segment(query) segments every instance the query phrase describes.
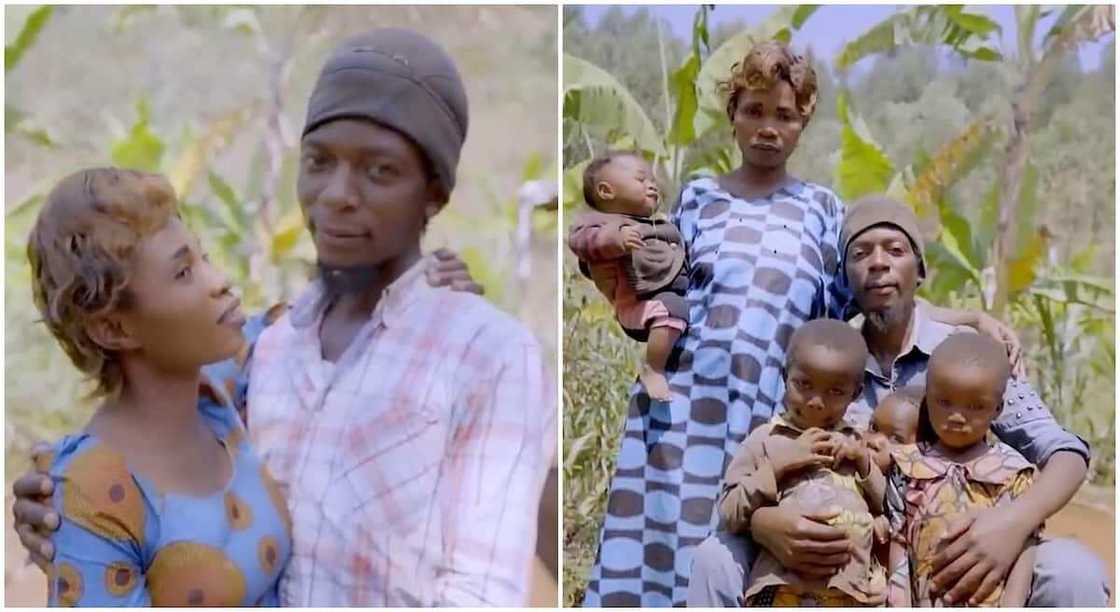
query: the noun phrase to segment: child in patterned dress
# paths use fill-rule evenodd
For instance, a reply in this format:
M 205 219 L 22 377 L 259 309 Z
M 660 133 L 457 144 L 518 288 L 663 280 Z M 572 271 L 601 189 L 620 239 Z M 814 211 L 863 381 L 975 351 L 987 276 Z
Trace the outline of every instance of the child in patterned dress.
M 688 287 L 688 269 L 683 238 L 674 224 L 656 213 L 660 199 L 652 168 L 639 152 L 610 152 L 591 161 L 584 172 L 584 198 L 595 211 L 581 215 L 570 231 L 569 246 L 580 261 L 580 269 L 613 304 L 620 326 L 632 339 L 647 342 L 646 362 L 640 373 L 640 379 L 650 398 L 668 402 L 670 395 L 665 369 L 670 352 L 687 325 L 688 307 L 683 296 Z
M 825 578 L 800 574 L 784 567 L 764 548 L 753 565 L 744 599 L 750 607 L 879 606 L 886 599 L 886 578 L 883 566 L 872 554 L 874 516 L 881 514 L 886 482 L 862 436 L 844 418 L 849 404 L 859 395 L 868 352 L 860 332 L 839 321 L 820 319 L 803 324 L 791 337 L 786 368 L 785 412 L 755 429 L 739 449 L 726 474 L 718 508 L 724 529 L 733 533 L 748 533 L 753 510 L 768 505 L 795 505 L 812 512 L 833 509 L 838 513 L 829 523 L 846 531 L 853 545 L 850 561 L 834 575 Z M 795 443 L 799 448 L 798 455 L 808 459 L 784 466 L 774 458 Z
M 986 336 L 964 333 L 951 336 L 937 347 L 930 357 L 925 398 L 920 409 L 917 443 L 899 446 L 892 450 L 893 466 L 890 473 L 887 498 L 887 512 L 892 528 L 890 555 L 891 576 L 888 599 L 890 607 L 941 606 L 945 603 L 932 587 L 933 561 L 941 539 L 955 521 L 977 510 L 1005 505 L 1024 493 L 1032 482 L 1035 467 L 1013 449 L 989 436 L 990 426 L 1002 407 L 1003 390 L 1011 373 L 1006 352 L 999 344 Z M 1004 584 L 983 601 L 970 602 L 976 606 L 1023 607 L 1029 594 L 1034 563 L 1032 538 L 1013 566 Z

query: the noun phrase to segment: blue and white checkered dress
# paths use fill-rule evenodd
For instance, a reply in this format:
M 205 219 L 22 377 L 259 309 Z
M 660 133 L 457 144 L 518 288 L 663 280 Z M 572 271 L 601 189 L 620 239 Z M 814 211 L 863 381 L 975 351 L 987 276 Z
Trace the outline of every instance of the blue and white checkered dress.
M 684 187 L 675 220 L 687 244 L 691 271 L 687 298 L 690 308 L 689 328 L 679 341 L 669 364 L 672 402 L 653 402 L 638 384 L 633 389 L 601 538 L 601 547 L 590 577 L 584 605 L 591 606 L 658 606 L 685 605 L 692 551 L 715 527 L 714 507 L 725 469 L 739 444 L 757 424 L 767 422 L 780 408 L 784 387 L 781 374 L 790 335 L 802 322 L 843 310 L 849 292 L 836 286 L 839 235 L 845 207 L 830 189 L 793 179 L 767 198 L 746 200 L 734 197 L 711 178 L 699 178 Z

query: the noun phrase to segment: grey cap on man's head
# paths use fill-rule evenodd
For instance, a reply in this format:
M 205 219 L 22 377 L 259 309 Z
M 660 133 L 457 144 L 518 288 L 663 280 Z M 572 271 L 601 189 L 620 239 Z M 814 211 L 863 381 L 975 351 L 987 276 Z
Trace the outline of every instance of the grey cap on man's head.
M 924 245 L 919 228 L 918 220 L 912 208 L 885 195 L 872 195 L 857 200 L 849 209 L 842 226 L 840 238 L 841 249 L 840 274 L 846 279 L 845 267 L 848 249 L 852 241 L 866 230 L 879 225 L 891 225 L 902 231 L 908 237 L 916 252 L 919 266 L 919 278 L 923 279 L 926 275 L 924 255 Z
M 303 136 L 333 120 L 347 118 L 369 119 L 406 135 L 427 155 L 438 178 L 449 192 L 453 189 L 458 161 L 468 127 L 468 105 L 465 90 L 457 68 L 448 54 L 431 40 L 411 30 L 392 28 L 382 28 L 363 33 L 347 40 L 334 50 L 322 69 L 310 98 Z

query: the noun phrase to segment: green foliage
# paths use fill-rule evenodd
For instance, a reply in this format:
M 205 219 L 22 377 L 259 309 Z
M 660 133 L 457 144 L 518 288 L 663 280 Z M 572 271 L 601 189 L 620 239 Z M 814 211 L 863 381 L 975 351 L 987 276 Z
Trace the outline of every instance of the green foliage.
M 629 394 L 626 382 L 635 380 L 641 345 L 625 337 L 615 321 L 612 310 L 590 282 L 579 274 L 572 258 L 567 256 L 564 268 L 564 314 L 563 347 L 564 351 L 563 426 L 564 463 L 562 467 L 565 486 L 563 505 L 564 527 L 564 607 L 578 606 L 582 601 L 586 578 L 595 557 L 601 520 L 606 508 L 606 494 L 620 442 Z
M 617 142 L 624 136 L 630 137 L 636 147 L 655 155 L 664 155 L 665 151 L 662 139 L 653 123 L 629 92 L 613 76 L 587 61 L 565 54 L 564 61 L 564 116 L 569 125 L 578 125 L 584 134 L 589 134 L 609 143 Z
M 1000 53 L 985 43 L 990 35 L 1000 30 L 998 23 L 981 14 L 965 13 L 960 5 L 944 5 L 940 6 L 916 6 L 896 13 L 845 45 L 834 62 L 838 71 L 845 71 L 864 57 L 890 52 L 900 46 L 944 44 L 966 58 L 985 61 L 997 61 L 1003 58 Z
M 1010 106 L 1021 80 L 1021 61 L 1002 58 L 995 50 L 1000 31 L 994 20 L 959 7 L 907 7 L 853 40 L 836 57 L 816 66 L 821 86 L 816 114 L 804 133 L 790 166 L 803 178 L 833 187 L 848 204 L 860 195 L 884 191 L 913 205 L 926 237 L 929 276 L 919 293 L 931 302 L 950 307 L 983 310 L 992 303 L 996 265 L 1008 265 L 1011 301 L 1005 319 L 1020 334 L 1031 381 L 1061 424 L 1087 439 L 1095 451 L 1089 479 L 1102 484 L 1114 482 L 1114 196 L 1115 192 L 1114 45 L 1106 49 L 1100 71 L 1082 72 L 1073 53 L 1055 66 L 1054 87 L 1044 94 L 1046 119 L 1030 127 L 1032 144 L 1011 223 L 1017 237 L 1003 262 L 992 261 L 992 245 L 999 234 L 1000 170 L 1008 137 Z M 565 605 L 579 604 L 594 556 L 628 394 L 641 347 L 622 336 L 604 299 L 566 263 L 564 297 Z M 681 163 L 661 166 L 671 193 L 692 172 L 728 173 L 741 162 L 729 134 L 723 99 L 717 85 L 759 37 L 782 37 L 801 26 L 810 6 L 780 8 L 765 22 L 721 27 L 708 35 L 714 49 L 704 58 L 694 30 L 690 55 L 683 56 L 677 75 L 695 69 L 694 57 L 702 57 L 695 79 L 696 108 L 691 132 L 676 121 L 693 113 L 683 77 L 672 81 L 670 96 L 677 106 L 667 144 L 668 157 Z M 627 35 L 612 29 L 596 43 L 596 31 L 581 31 L 581 39 L 606 47 L 590 60 L 621 82 L 628 77 L 624 64 L 614 62 L 612 48 L 627 45 Z M 1101 28 L 1107 14 L 1072 8 L 1054 39 L 1079 40 Z M 565 148 L 564 198 L 566 214 L 579 205 L 582 173 L 583 149 Z M 1022 6 L 1012 40 L 1035 41 L 1033 29 L 1048 13 Z M 838 85 L 833 82 L 828 64 L 843 72 L 862 58 L 872 58 L 873 69 L 842 75 Z M 657 101 L 633 97 L 653 117 Z M 954 62 L 939 61 L 940 49 L 954 52 Z M 568 129 L 579 132 L 577 120 Z
M 840 159 L 835 168 L 834 187 L 840 197 L 848 201 L 854 200 L 864 195 L 885 192 L 889 185 L 894 172 L 894 166 L 885 154 L 871 138 L 862 120 L 849 109 L 846 98 L 842 94 L 837 100 L 838 113 L 842 122 Z
M 36 41 L 41 31 L 49 20 L 53 13 L 54 7 L 47 5 L 37 9 L 29 15 L 13 43 L 5 46 L 5 73 L 13 70 L 23 57 L 26 52 Z
M 150 113 L 149 103 L 146 98 L 141 98 L 137 103 L 137 119 L 126 138 L 113 144 L 112 148 L 111 157 L 113 164 L 121 167 L 152 172 L 158 172 L 160 168 L 165 146 L 162 140 L 152 132 L 149 125 Z

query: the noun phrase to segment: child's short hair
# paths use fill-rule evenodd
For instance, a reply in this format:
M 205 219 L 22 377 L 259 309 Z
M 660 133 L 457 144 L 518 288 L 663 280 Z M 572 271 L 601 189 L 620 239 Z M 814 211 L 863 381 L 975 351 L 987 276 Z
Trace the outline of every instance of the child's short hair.
M 868 355 L 866 343 L 861 333 L 853 327 L 841 321 L 829 319 L 817 319 L 807 322 L 798 327 L 791 336 L 787 349 L 787 368 L 792 366 L 797 358 L 799 349 L 806 345 L 816 345 L 823 346 L 849 357 L 854 367 L 858 366 L 859 372 L 863 371 Z
M 927 371 L 927 385 L 929 371 L 948 365 L 961 365 L 971 367 L 988 369 L 994 376 L 993 383 L 1001 395 L 1010 375 L 1010 364 L 1005 348 L 995 340 L 983 334 L 962 332 L 950 336 L 935 348 L 929 359 Z M 935 442 L 937 438 L 924 398 L 919 415 L 918 439 L 927 442 Z M 1002 411 L 1002 401 L 998 407 Z
M 730 78 L 718 83 L 719 92 L 728 96 L 726 111 L 729 118 L 733 119 L 740 95 L 745 90 L 768 90 L 780 80 L 789 83 L 793 89 L 797 106 L 803 120 L 803 124 L 807 124 L 814 113 L 817 99 L 817 83 L 815 71 L 805 56 L 795 54 L 784 44 L 778 41 L 765 41 L 754 45 L 743 59 L 732 66 Z
M 592 209 L 599 210 L 599 202 L 595 192 L 595 185 L 602 170 L 609 164 L 618 158 L 633 157 L 644 161 L 646 159 L 641 152 L 636 150 L 617 150 L 607 152 L 590 160 L 583 173 L 583 195 L 586 202 Z
M 975 333 L 964 332 L 951 335 L 937 346 L 931 354 L 928 364 L 929 371 L 952 364 L 982 368 L 994 375 L 993 384 L 1002 392 L 1010 376 L 1010 364 L 1005 347 L 994 339 L 986 335 Z
M 132 256 L 142 239 L 160 230 L 176 212 L 176 197 L 172 187 L 163 176 L 113 168 L 96 168 L 79 171 L 61 180 L 50 193 L 29 235 L 27 253 L 30 265 L 33 300 L 45 324 L 78 369 L 97 382 L 93 397 L 112 395 L 118 392 L 124 379 L 120 364 L 113 353 L 95 342 L 86 328 L 93 317 L 120 308 L 129 308 L 132 298 L 128 290 Z

